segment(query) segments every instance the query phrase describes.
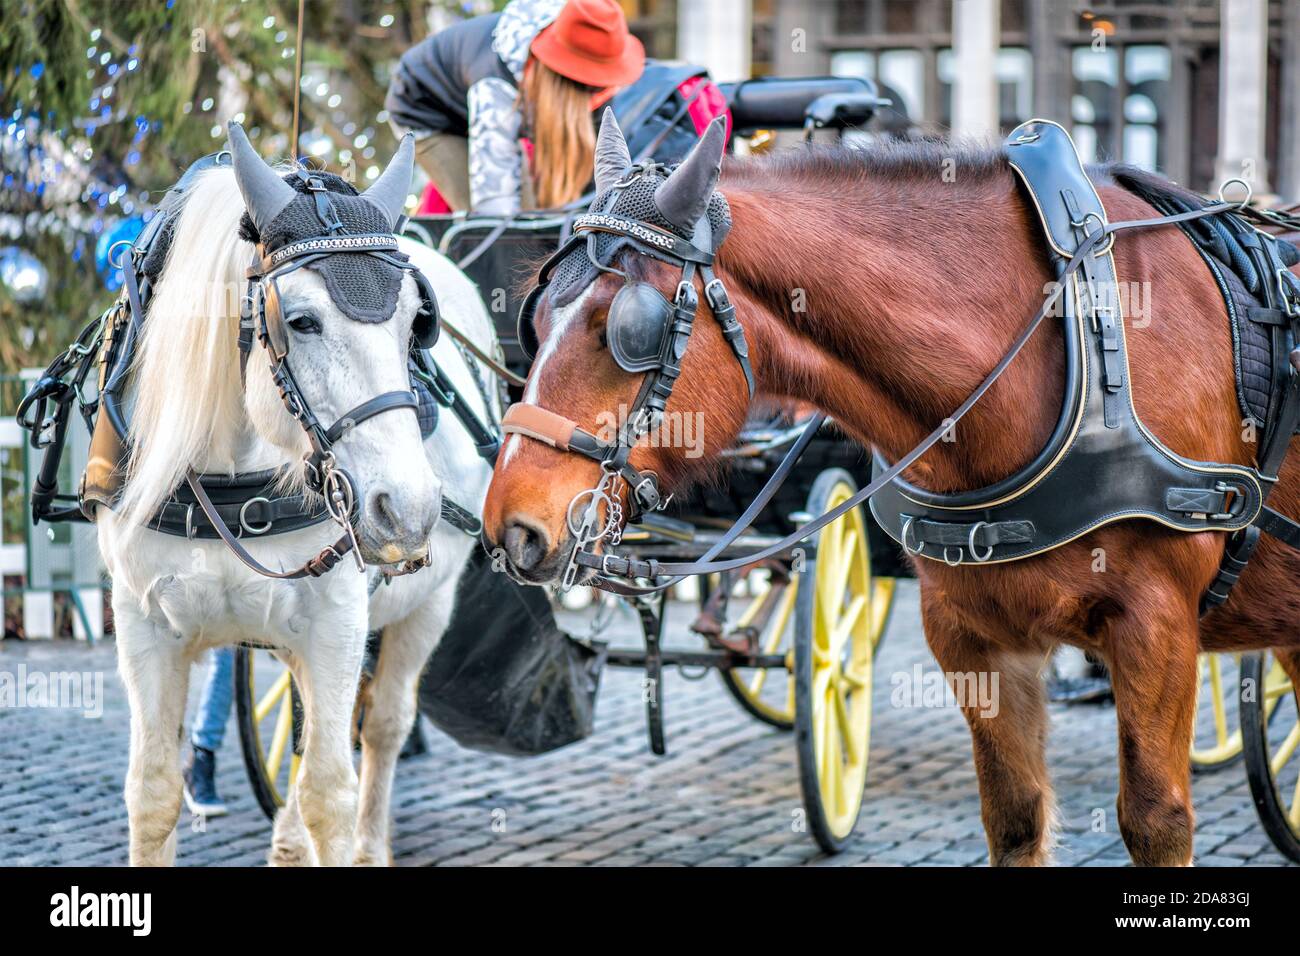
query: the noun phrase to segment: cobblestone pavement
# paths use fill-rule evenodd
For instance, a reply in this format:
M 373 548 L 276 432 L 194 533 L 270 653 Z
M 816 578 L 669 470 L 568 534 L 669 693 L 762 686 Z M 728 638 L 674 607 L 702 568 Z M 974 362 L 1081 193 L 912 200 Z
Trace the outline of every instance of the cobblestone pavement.
M 876 700 L 866 798 L 855 835 L 844 854 L 827 858 L 800 827 L 801 804 L 792 736 L 755 721 L 741 711 L 712 674 L 697 682 L 670 673 L 664 687 L 669 755 L 656 759 L 647 749 L 637 672 L 606 671 L 593 737 L 559 752 L 528 760 L 473 753 L 428 727 L 431 752 L 400 763 L 395 796 L 395 853 L 398 864 L 608 865 L 659 864 L 709 865 L 980 864 L 987 862 L 968 735 L 959 713 L 952 708 L 890 707 L 891 675 L 936 669 L 921 637 L 915 587 L 904 581 L 876 671 Z M 104 673 L 104 718 L 92 721 L 71 710 L 0 709 L 0 865 L 120 864 L 126 861 L 126 815 L 121 794 L 127 755 L 128 715 L 111 645 L 6 642 L 0 645 L 0 669 L 95 670 Z M 1117 784 L 1114 711 L 1108 706 L 1053 708 L 1050 763 L 1061 807 L 1062 830 L 1057 862 L 1064 865 L 1114 865 L 1128 861 L 1113 818 Z M 1241 763 L 1194 778 L 1198 862 L 1202 865 L 1282 865 L 1255 818 Z M 181 865 L 258 865 L 269 847 L 270 826 L 249 793 L 233 723 L 221 757 L 220 786 L 233 811 L 197 832 L 188 816 L 182 820 L 179 861 Z M 669 633 L 685 644 L 687 610 L 679 605 L 669 619 Z M 613 627 L 622 642 L 635 632 L 630 612 Z

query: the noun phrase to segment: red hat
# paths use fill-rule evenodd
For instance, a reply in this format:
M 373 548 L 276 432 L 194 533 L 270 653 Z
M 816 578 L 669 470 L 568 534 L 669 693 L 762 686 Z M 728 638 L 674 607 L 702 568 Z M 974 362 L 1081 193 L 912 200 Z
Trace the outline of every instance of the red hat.
M 554 22 L 538 33 L 531 45 L 531 52 L 542 63 L 557 73 L 579 83 L 599 88 L 628 85 L 640 77 L 644 69 L 645 53 L 642 43 L 630 34 L 622 9 L 615 0 L 568 0 Z

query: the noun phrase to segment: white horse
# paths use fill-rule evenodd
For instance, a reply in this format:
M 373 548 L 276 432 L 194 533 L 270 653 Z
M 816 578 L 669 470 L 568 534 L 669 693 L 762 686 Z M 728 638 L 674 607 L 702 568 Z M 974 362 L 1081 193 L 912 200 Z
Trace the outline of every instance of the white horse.
M 98 541 L 112 580 L 118 656 L 132 715 L 127 795 L 131 864 L 168 865 L 174 861 L 182 794 L 180 739 L 190 666 L 208 648 L 243 641 L 270 644 L 288 661 L 304 699 L 305 733 L 300 773 L 275 826 L 270 859 L 273 865 L 387 863 L 389 798 L 395 759 L 415 717 L 415 685 L 425 661 L 449 622 L 458 576 L 476 542 L 438 520 L 442 494 L 477 514 L 491 474 L 458 421 L 445 412 L 436 432 L 422 444 L 415 414 L 400 408 L 359 422 L 335 446 L 337 458 L 367 506 L 356 531 L 361 553 L 371 565 L 416 558 L 429 544 L 430 566 L 377 587 L 378 567 L 359 574 L 350 557 L 321 577 L 279 581 L 250 572 L 219 540 L 189 540 L 151 530 L 147 522 L 191 468 L 201 473 L 249 473 L 288 465 L 299 486 L 307 442 L 273 385 L 265 350 L 254 344 L 242 386 L 237 341 L 239 305 L 254 247 L 237 236 L 246 201 L 229 167 L 202 172 L 177 215 L 167 262 L 150 303 L 128 396 L 132 450 L 122 499 L 114 509 L 98 508 Z M 407 388 L 407 348 L 420 298 L 413 277 L 404 274 L 395 314 L 388 322 L 363 323 L 343 315 L 317 272 L 303 267 L 278 279 L 283 314 L 290 328 L 292 373 L 313 412 L 326 426 L 377 394 Z M 489 354 L 495 347 L 493 326 L 473 285 L 446 258 L 405 239 L 400 247 L 427 276 L 447 317 Z M 256 559 L 269 568 L 295 568 L 338 537 L 338 526 L 328 522 L 302 530 L 241 541 Z M 363 733 L 360 814 L 349 733 L 367 634 L 381 627 L 385 633 Z M 435 360 L 482 419 L 500 413 L 486 407 L 467 362 L 445 334 L 434 349 Z M 316 325 L 304 335 L 290 319 L 308 312 Z M 409 150 L 403 148 L 405 181 L 409 183 Z

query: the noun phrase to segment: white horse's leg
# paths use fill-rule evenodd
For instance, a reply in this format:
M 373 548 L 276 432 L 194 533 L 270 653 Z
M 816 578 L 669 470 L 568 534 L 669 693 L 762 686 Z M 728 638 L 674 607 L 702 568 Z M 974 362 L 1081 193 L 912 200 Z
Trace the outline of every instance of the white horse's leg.
M 122 591 L 120 599 L 115 592 L 114 609 L 119 670 L 127 692 L 131 716 L 129 762 L 125 791 L 129 823 L 129 859 L 132 866 L 169 866 L 174 863 L 177 839 L 176 828 L 181 811 L 183 783 L 180 762 L 180 745 L 191 657 L 186 640 L 142 615 L 133 597 Z
M 376 671 L 368 691 L 368 701 L 361 730 L 362 750 L 356 865 L 391 866 L 390 819 L 391 793 L 397 757 L 416 719 L 416 691 L 419 678 L 431 651 L 447 627 L 454 600 L 457 578 L 454 574 L 430 594 L 429 598 L 405 618 L 384 628 Z
M 272 845 L 268 860 L 270 866 L 314 866 L 319 864 L 310 836 L 303 821 L 297 799 L 297 781 L 291 781 L 284 805 L 276 815 L 273 828 Z M 304 716 L 307 712 L 306 691 L 304 687 L 301 661 L 289 652 L 281 651 L 276 656 L 290 668 L 303 703 Z
M 351 728 L 365 642 L 366 609 L 363 602 L 351 613 L 343 613 L 344 620 L 322 621 L 297 653 L 305 714 L 304 752 L 295 788 L 297 810 L 311 838 L 321 866 L 346 866 L 352 862 L 357 802 L 357 776 L 352 761 Z

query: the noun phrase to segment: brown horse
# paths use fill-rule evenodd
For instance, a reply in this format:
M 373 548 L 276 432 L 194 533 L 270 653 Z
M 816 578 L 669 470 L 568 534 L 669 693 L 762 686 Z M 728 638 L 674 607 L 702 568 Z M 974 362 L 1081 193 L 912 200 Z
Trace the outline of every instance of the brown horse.
M 895 461 L 955 409 L 1000 360 L 1051 282 L 1038 223 L 1002 153 L 910 144 L 864 150 L 793 150 L 725 164 L 719 185 L 734 222 L 715 264 L 745 329 L 759 392 L 813 402 L 857 440 Z M 1188 759 L 1198 681 L 1197 653 L 1275 647 L 1294 680 L 1300 671 L 1300 555 L 1271 540 L 1264 542 L 1226 606 L 1198 620 L 1198 602 L 1224 555 L 1223 533 L 1179 533 L 1146 520 L 1114 523 L 1038 557 L 999 565 L 953 568 L 925 559 L 916 563 L 927 642 L 945 672 L 999 673 L 1002 701 L 994 718 L 967 709 L 991 863 L 1036 865 L 1050 858 L 1054 804 L 1044 753 L 1048 722 L 1041 672 L 1056 645 L 1068 643 L 1100 656 L 1112 674 L 1119 727 L 1119 825 L 1132 858 L 1139 864 L 1184 865 L 1192 861 L 1193 820 Z M 1231 340 L 1225 310 L 1209 271 L 1179 229 L 1167 227 L 1119 237 L 1115 250 L 1120 280 L 1149 290 L 1149 321 L 1126 323 L 1135 405 L 1147 427 L 1173 450 L 1192 459 L 1250 464 L 1254 455 L 1236 403 Z M 1005 374 L 957 427 L 955 441 L 939 443 L 905 475 L 928 490 L 953 491 L 989 485 L 1028 463 L 1048 439 L 1062 405 L 1064 342 L 1059 323 L 1040 329 Z M 572 498 L 597 483 L 597 464 L 516 433 L 505 444 L 484 507 L 485 540 L 504 545 L 513 573 L 532 582 L 554 580 L 573 546 L 565 515 Z M 543 297 L 535 317 L 542 350 L 529 378 L 526 399 L 594 430 L 606 415 L 631 404 L 642 376 L 623 372 L 605 347 L 606 310 L 623 280 L 601 273 L 578 298 L 558 308 Z M 670 447 L 637 447 L 630 461 L 657 473 L 668 491 L 701 478 L 742 426 L 749 400 L 743 375 L 703 300 L 669 410 L 704 414 L 704 455 L 693 459 Z M 617 264 L 672 297 L 681 270 L 625 250 Z M 1152 218 L 1153 208 L 1100 176 L 1097 188 L 1112 220 Z M 1300 476 L 1291 460 L 1268 503 L 1285 514 L 1300 515 Z

